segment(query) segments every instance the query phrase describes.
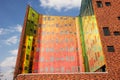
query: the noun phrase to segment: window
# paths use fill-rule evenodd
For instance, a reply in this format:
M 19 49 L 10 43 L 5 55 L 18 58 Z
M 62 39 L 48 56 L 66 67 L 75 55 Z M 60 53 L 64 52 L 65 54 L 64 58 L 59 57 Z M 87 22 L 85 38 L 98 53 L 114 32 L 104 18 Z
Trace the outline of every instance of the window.
M 109 2 L 105 2 L 106 7 L 107 6 L 111 6 L 111 3 Z
M 63 17 L 60 17 L 60 19 L 63 19 Z
M 25 44 L 24 46 L 23 44 L 23 48 L 26 48 Z
M 28 49 L 30 49 L 30 46 L 28 46 Z
M 51 67 L 50 70 L 50 72 L 54 72 L 54 67 Z
M 64 20 L 67 20 L 67 17 L 64 17 Z
M 31 38 L 28 39 L 31 40 Z
M 95 72 L 106 72 L 106 66 L 105 65 L 103 66 L 99 69 Z
M 34 51 L 34 47 L 32 47 L 32 51 Z
M 32 24 L 35 24 L 33 23 L 35 22 L 31 21 Z
M 34 30 L 34 34 L 36 34 L 36 30 Z
M 75 18 L 72 19 L 75 20 Z
M 46 21 L 46 17 L 44 17 L 43 20 Z
M 27 70 L 28 69 L 26 65 L 24 69 L 25 70 Z
M 120 20 L 120 16 L 119 15 L 118 20 Z
M 54 18 L 51 19 L 54 20 Z
M 40 49 L 38 48 L 36 48 L 36 52 L 39 52 Z
M 30 59 L 29 58 L 29 55 L 26 55 L 26 60 Z
M 48 17 L 48 20 L 50 20 L 50 17 Z
M 105 72 L 106 71 L 106 67 L 105 64 L 102 68 L 102 72 Z
M 35 24 L 34 23 L 35 27 L 39 26 L 36 24 Z
M 110 34 L 109 28 L 108 27 L 104 27 L 103 30 L 105 36 L 109 36 Z
M 71 24 L 68 25 L 71 26 Z
M 37 73 L 38 71 L 39 70 L 34 70 L 34 73 Z
M 108 53 L 109 52 L 115 52 L 114 47 L 115 46 L 107 46 Z
M 76 35 L 76 32 L 73 33 Z
M 19 70 L 22 70 L 22 67 L 19 67 Z
M 68 32 L 71 34 L 72 34 L 72 32 Z
M 30 29 L 31 33 L 33 30 L 34 29 Z
M 78 70 L 80 73 L 80 66 L 78 66 Z
M 97 5 L 98 9 L 99 8 L 103 7 L 102 1 L 96 1 Z
M 44 62 L 44 57 L 41 57 L 40 62 Z
M 120 35 L 120 32 L 119 31 L 115 31 L 114 34 L 116 36 Z
M 67 24 L 64 25 L 67 26 Z
M 56 27 L 60 26 L 58 25 L 60 24 L 56 24 Z
M 36 16 L 34 15 L 36 14 L 32 13 L 32 17 Z
M 53 62 L 54 62 L 54 57 L 50 57 L 50 61 Z

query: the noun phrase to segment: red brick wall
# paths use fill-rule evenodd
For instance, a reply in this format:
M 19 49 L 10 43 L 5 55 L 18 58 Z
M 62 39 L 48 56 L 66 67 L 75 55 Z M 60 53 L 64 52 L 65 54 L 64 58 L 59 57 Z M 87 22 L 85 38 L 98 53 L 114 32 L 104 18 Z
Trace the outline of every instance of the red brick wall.
M 106 61 L 108 74 L 113 76 L 117 75 L 118 77 L 120 74 L 117 73 L 120 73 L 120 36 L 116 36 L 112 33 L 115 31 L 120 31 L 120 19 L 119 21 L 117 17 L 120 16 L 120 0 L 100 0 L 98 1 L 102 1 L 103 6 L 102 8 L 98 8 L 96 2 L 97 1 L 99 0 L 93 0 L 94 7 L 94 11 L 96 16 L 99 30 L 101 38 L 103 49 L 103 50 L 105 54 Z M 103 27 L 109 27 L 110 32 L 110 36 L 104 36 L 103 29 Z M 107 50 L 107 46 L 114 46 L 115 50 L 115 52 L 108 52 Z M 111 6 L 107 6 L 106 7 L 105 2 L 111 2 Z

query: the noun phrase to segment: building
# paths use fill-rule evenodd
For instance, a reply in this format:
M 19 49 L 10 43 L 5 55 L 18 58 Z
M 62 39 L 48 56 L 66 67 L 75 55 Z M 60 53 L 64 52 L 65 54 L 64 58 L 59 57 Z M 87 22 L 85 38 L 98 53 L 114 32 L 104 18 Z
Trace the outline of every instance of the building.
M 120 65 L 119 67 L 120 61 L 119 63 L 120 57 L 120 23 L 120 8 L 119 10 L 120 4 L 119 6 L 120 1 L 118 0 L 112 1 L 114 0 L 82 0 L 81 8 L 80 11 L 80 15 L 76 17 L 64 16 L 52 16 L 40 14 L 33 9 L 29 6 L 28 6 L 24 22 L 20 43 L 18 55 L 16 65 L 14 76 L 14 78 L 17 78 L 18 80 L 31 79 L 48 79 L 46 78 L 53 79 L 57 79 L 59 78 L 64 79 L 68 78 L 75 79 L 100 79 L 104 78 L 109 79 L 119 79 L 120 77 Z M 84 74 L 83 73 L 83 72 L 97 72 L 93 74 L 88 73 Z M 26 75 L 29 73 L 35 73 L 33 74 Z M 77 74 L 72 74 L 75 73 Z

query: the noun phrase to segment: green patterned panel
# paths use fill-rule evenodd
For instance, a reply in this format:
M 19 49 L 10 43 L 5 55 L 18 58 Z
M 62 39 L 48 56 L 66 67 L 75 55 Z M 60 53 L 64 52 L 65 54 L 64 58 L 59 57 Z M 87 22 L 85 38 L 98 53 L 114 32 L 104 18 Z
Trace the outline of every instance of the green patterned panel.
M 89 72 L 89 67 L 88 58 L 86 52 L 86 48 L 84 38 L 83 26 L 82 21 L 82 19 L 79 15 L 79 19 L 80 31 L 80 37 L 82 49 L 82 53 L 84 61 L 85 72 Z
M 30 7 L 29 9 L 28 20 L 35 22 L 33 23 L 36 24 L 38 23 L 39 14 L 34 10 Z

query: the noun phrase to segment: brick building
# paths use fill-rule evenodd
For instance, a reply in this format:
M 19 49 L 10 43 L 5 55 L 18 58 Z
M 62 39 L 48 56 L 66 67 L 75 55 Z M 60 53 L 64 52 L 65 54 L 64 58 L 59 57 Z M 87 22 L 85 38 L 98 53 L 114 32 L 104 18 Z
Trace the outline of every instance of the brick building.
M 76 17 L 64 16 L 53 16 L 43 15 L 38 13 L 29 6 L 28 6 L 25 17 L 24 24 L 21 37 L 19 49 L 16 65 L 14 76 L 14 79 L 23 80 L 46 79 L 44 80 L 51 79 L 59 79 L 63 80 L 70 79 L 76 80 L 77 79 L 96 79 L 100 80 L 107 79 L 114 80 L 112 79 L 119 80 L 120 78 L 120 25 L 120 1 L 118 0 L 82 0 L 81 8 L 80 11 L 80 15 Z M 84 72 L 90 72 L 88 73 L 82 73 Z

